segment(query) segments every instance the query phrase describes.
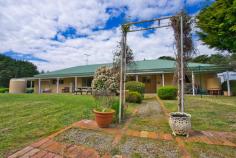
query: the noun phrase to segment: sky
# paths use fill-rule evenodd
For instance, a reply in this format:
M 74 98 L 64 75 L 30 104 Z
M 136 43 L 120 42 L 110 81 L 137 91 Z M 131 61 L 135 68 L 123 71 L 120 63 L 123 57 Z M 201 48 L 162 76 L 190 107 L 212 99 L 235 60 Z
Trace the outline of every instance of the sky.
M 120 27 L 122 23 L 129 21 L 134 21 L 147 20 L 164 16 L 174 15 L 184 8 L 190 15 L 195 16 L 204 7 L 212 3 L 213 0 L 39 0 L 0 0 L 0 53 L 11 57 L 18 60 L 26 60 L 32 62 L 37 66 L 39 70 L 50 71 L 86 64 L 86 54 L 89 54 L 88 61 L 89 64 L 105 63 L 112 62 L 113 53 L 116 48 L 118 43 L 121 39 L 121 34 Z M 173 32 L 171 28 L 163 28 L 150 31 L 146 31 L 129 33 L 127 41 L 129 46 L 134 51 L 135 60 L 151 59 L 155 59 L 161 56 L 174 56 L 175 49 L 173 48 L 174 43 Z M 197 36 L 194 36 L 194 44 L 198 54 L 211 54 L 217 51 L 210 49 L 199 40 Z M 155 26 L 157 23 L 147 23 L 149 24 L 134 26 L 137 28 Z M 193 28 L 194 35 L 197 28 Z M 167 20 L 162 23 L 168 23 Z

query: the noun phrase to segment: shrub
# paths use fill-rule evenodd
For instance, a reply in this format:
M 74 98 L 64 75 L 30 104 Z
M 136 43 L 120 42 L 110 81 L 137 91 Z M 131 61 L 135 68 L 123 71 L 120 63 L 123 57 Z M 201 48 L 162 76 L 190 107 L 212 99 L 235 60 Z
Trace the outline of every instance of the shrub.
M 232 95 L 236 95 L 236 80 L 230 80 L 230 86 L 231 92 L 234 94 Z M 222 86 L 222 90 L 225 91 L 227 91 L 227 81 L 226 81 L 224 82 L 223 82 Z
M 130 91 L 127 93 L 126 100 L 127 102 L 136 103 L 141 103 L 142 101 L 142 97 L 140 93 L 136 91 Z
M 119 87 L 118 86 L 118 81 L 116 75 L 112 70 L 113 69 L 106 66 L 101 66 L 103 67 L 98 68 L 95 73 L 94 78 L 92 82 L 92 88 L 96 91 L 103 92 L 107 91 L 116 93 Z
M 115 122 L 117 122 L 119 117 L 119 100 L 117 99 L 115 99 L 112 103 L 111 107 L 114 111 L 115 109 Z
M 0 88 L 0 93 L 8 93 L 9 92 L 9 88 Z
M 160 88 L 159 87 L 158 93 L 158 97 L 159 95 L 160 99 L 167 100 L 169 99 L 170 100 L 176 99 L 177 95 L 177 88 L 173 86 L 165 86 Z
M 145 84 L 141 82 L 135 81 L 130 81 L 128 82 L 127 82 L 125 86 L 126 86 L 126 90 L 127 90 L 135 92 L 139 92 L 137 93 L 141 94 L 142 98 L 144 96 Z

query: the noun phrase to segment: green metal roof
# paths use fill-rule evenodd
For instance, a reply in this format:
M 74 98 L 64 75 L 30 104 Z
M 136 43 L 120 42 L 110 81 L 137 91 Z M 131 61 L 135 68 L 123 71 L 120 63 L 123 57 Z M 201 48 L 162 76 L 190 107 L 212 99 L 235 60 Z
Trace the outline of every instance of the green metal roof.
M 136 61 L 131 65 L 127 68 L 127 72 L 130 73 L 163 73 L 174 72 L 176 67 L 175 63 L 177 63 L 175 61 L 159 59 L 156 59 L 152 60 L 148 60 Z M 89 76 L 93 76 L 96 69 L 100 67 L 105 65 L 108 66 L 112 66 L 111 62 L 106 64 L 101 64 L 85 65 L 68 68 L 37 75 L 33 76 L 36 78 L 43 78 L 64 77 L 70 77 L 77 76 L 82 77 Z M 218 66 L 211 64 L 191 63 L 188 63 L 188 66 L 189 70 L 194 71 L 201 71 L 214 72 L 218 72 L 226 70 L 226 68 Z

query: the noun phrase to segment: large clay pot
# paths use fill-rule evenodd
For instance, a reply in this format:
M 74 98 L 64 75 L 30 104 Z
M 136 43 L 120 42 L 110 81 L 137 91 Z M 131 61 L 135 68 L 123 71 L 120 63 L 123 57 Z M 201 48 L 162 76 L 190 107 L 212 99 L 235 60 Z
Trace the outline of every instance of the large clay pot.
M 114 113 L 115 113 L 115 110 L 111 110 L 111 112 L 100 112 L 94 109 L 93 111 L 95 114 L 95 118 L 96 122 L 99 127 L 104 128 L 108 127 L 112 122 Z
M 191 115 L 186 113 L 174 112 L 172 113 L 170 113 L 169 124 L 172 130 L 174 136 L 175 135 L 186 135 L 188 138 L 189 134 L 189 133 L 191 129 Z

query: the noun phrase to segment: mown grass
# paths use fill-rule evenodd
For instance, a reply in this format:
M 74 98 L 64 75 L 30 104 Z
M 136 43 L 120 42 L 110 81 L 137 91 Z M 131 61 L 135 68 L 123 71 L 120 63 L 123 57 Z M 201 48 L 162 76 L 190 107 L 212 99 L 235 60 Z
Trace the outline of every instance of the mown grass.
M 185 99 L 185 111 L 191 114 L 192 116 L 192 128 L 195 130 L 206 130 L 225 131 L 236 131 L 236 97 L 214 96 L 203 96 L 202 98 L 199 96 L 186 96 Z M 164 103 L 165 107 L 171 111 L 177 111 L 177 101 L 175 100 L 165 100 Z
M 185 143 L 185 145 L 188 151 L 191 155 L 192 158 L 203 158 L 207 157 L 212 158 L 231 158 L 236 157 L 236 151 L 234 147 L 225 146 L 221 145 L 210 145 L 202 143 Z
M 40 95 L 34 94 L 22 94 L 18 95 L 4 94 L 0 94 L 0 157 L 3 157 L 27 145 L 40 138 L 48 135 L 74 122 L 79 120 L 93 117 L 91 112 L 95 104 L 94 99 L 90 96 L 76 96 L 69 94 L 68 95 L 62 94 L 58 95 L 54 94 L 45 94 Z

